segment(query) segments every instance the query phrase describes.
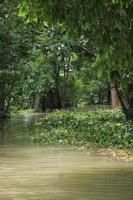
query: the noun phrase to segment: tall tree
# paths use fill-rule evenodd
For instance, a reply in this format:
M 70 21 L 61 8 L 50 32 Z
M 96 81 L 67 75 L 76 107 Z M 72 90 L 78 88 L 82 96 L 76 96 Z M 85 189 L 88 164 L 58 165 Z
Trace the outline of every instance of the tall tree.
M 26 37 L 26 32 L 27 28 L 23 24 L 21 19 L 18 19 L 17 12 L 18 12 L 15 6 L 15 1 L 13 2 L 4 1 L 0 3 L 0 10 L 1 8 L 0 16 L 0 117 L 6 117 L 9 113 L 9 107 L 11 99 L 11 94 L 17 80 L 19 79 L 20 75 L 20 63 L 21 59 L 27 55 L 27 47 L 28 49 L 27 42 L 27 37 L 28 35 L 29 38 L 29 33 L 27 36 Z M 21 31 L 20 29 L 21 26 Z
M 133 31 L 133 0 L 101 0 L 97 1 L 91 0 L 67 0 L 63 1 L 59 0 L 43 1 L 44 0 L 29 1 L 25 1 L 19 0 L 19 15 L 23 16 L 28 20 L 26 21 L 46 22 L 50 24 L 57 23 L 61 23 L 66 26 L 74 32 L 80 34 L 86 29 L 94 30 L 95 34 L 95 42 L 97 47 L 96 58 L 94 62 L 97 67 L 97 71 L 101 73 L 103 77 L 104 76 L 109 78 L 114 84 L 115 89 L 123 110 L 123 111 L 127 118 L 133 118 L 133 76 L 132 72 L 133 68 L 133 41 L 132 37 Z M 120 85 L 125 87 L 128 99 L 128 107 L 125 106 L 120 90 Z

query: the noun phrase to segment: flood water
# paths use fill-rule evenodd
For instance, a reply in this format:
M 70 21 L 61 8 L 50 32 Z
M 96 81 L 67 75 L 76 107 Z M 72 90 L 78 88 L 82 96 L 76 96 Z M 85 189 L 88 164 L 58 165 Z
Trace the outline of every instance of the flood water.
M 20 117 L 5 122 L 2 129 L 2 124 L 1 122 L 0 136 L 1 134 L 0 157 L 0 200 L 50 200 L 133 200 L 133 162 L 121 161 L 111 161 L 100 158 L 95 153 L 84 150 L 76 150 L 72 148 L 36 146 L 20 144 L 20 147 L 18 141 L 16 146 L 15 142 L 24 137 L 24 132 L 28 122 L 24 117 Z M 34 120 L 34 117 L 29 116 L 29 120 Z M 19 134 L 23 135 L 19 138 Z
M 32 121 L 36 121 L 44 117 L 46 115 L 43 113 L 30 113 L 28 114 L 27 114 L 15 116 L 10 119 L 4 120 L 0 120 L 0 145 L 18 144 L 18 145 L 27 143 L 29 137 L 33 135 L 33 133 L 28 127 Z

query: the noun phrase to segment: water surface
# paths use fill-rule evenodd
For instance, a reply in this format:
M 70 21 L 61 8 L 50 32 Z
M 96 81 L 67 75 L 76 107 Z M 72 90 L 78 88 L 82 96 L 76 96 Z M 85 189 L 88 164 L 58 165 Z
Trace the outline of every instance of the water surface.
M 22 144 L 29 143 L 30 139 L 30 137 L 32 137 L 34 133 L 33 132 L 29 127 L 30 123 L 38 120 L 46 116 L 45 115 L 44 113 L 28 113 L 21 115 L 17 115 L 9 119 L 5 120 L 0 119 L 0 145 L 14 145 L 18 144 L 18 145 Z
M 15 143 L 25 138 L 25 133 L 28 137 L 27 127 L 27 124 L 32 120 L 34 120 L 34 117 L 30 118 L 20 117 L 4 122 L 3 126 L 1 122 L 0 137 L 1 141 L 0 152 L 0 200 L 76 200 L 133 200 L 133 162 L 119 161 L 111 161 L 100 158 L 95 153 L 83 150 L 78 150 L 71 148 L 62 148 L 39 146 L 25 146 L 21 142 L 21 146 Z

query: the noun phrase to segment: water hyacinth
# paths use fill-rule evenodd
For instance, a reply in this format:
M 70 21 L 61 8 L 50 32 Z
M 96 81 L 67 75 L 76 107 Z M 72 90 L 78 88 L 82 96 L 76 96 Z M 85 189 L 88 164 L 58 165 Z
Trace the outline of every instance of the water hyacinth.
M 36 131 L 36 135 L 32 138 L 32 142 L 36 142 L 48 144 L 64 144 L 80 146 L 88 146 L 91 144 L 95 145 L 99 147 L 110 147 L 129 148 L 133 147 L 133 125 L 132 121 L 126 121 L 126 120 L 120 110 L 116 109 L 97 109 L 95 110 L 90 110 L 85 112 L 77 111 L 57 111 L 53 113 L 48 114 L 46 118 L 34 124 L 34 127 Z

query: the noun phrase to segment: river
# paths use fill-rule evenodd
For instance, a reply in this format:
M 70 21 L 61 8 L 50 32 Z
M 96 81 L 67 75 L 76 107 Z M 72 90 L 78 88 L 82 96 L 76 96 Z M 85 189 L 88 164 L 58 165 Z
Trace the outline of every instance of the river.
M 27 127 L 29 123 L 35 119 L 41 118 L 43 115 L 32 114 L 34 115 L 18 116 L 7 121 L 1 121 L 0 124 L 0 194 L 0 200 L 51 200 L 133 200 L 133 162 L 125 161 L 113 161 L 100 158 L 95 153 L 84 150 L 80 150 L 72 148 L 60 147 L 50 147 L 35 145 L 37 146 L 25 144 L 24 136 L 28 137 L 28 131 Z

